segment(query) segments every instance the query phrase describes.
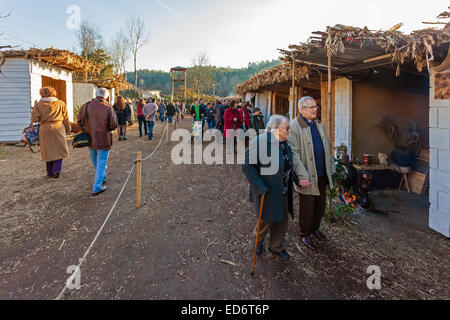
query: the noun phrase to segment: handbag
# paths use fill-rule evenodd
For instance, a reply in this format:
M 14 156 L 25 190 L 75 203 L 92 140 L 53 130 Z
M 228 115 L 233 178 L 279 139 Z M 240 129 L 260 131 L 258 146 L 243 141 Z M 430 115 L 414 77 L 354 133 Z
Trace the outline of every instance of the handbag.
M 31 125 L 23 130 L 22 141 L 23 142 L 27 144 L 29 148 L 32 153 L 36 153 L 39 152 L 39 146 L 38 148 L 39 142 L 39 132 L 40 124 L 34 124 L 36 125 L 31 124 Z
M 90 146 L 91 141 L 90 137 L 86 132 L 85 130 L 88 111 L 89 101 L 86 106 L 86 108 L 82 125 L 82 132 L 74 137 L 73 143 L 72 144 L 74 149 L 77 148 L 84 148 Z

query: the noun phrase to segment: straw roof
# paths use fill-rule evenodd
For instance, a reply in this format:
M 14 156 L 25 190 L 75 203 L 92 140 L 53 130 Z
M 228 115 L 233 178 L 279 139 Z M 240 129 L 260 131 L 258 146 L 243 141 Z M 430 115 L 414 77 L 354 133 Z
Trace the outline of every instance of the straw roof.
M 257 92 L 262 88 L 276 84 L 280 84 L 289 83 L 292 79 L 292 63 L 283 63 L 281 64 L 266 70 L 254 76 L 249 80 L 241 84 L 236 87 L 236 92 L 241 95 L 242 95 L 248 92 Z M 313 67 L 307 64 L 301 63 L 296 63 L 295 70 L 295 77 L 296 83 L 300 83 L 304 79 L 309 79 L 312 71 L 313 71 Z
M 313 32 L 313 36 L 305 43 L 289 46 L 289 50 L 279 50 L 286 60 L 292 59 L 292 51 L 297 59 L 327 64 L 328 53 L 333 57 L 333 65 L 344 70 L 349 67 L 379 57 L 383 57 L 384 60 L 397 65 L 396 74 L 400 74 L 400 65 L 407 64 L 414 65 L 417 71 L 421 72 L 428 67 L 429 62 L 435 60 L 436 52 L 447 53 L 448 46 L 442 46 L 450 43 L 450 24 L 446 24 L 443 29 L 431 28 L 415 31 L 407 35 L 398 30 L 403 24 L 399 24 L 386 31 L 371 31 L 367 27 L 361 28 L 339 25 L 327 28 L 326 32 Z M 449 16 L 447 12 L 440 14 L 441 19 Z M 366 64 L 370 68 L 371 64 Z
M 34 60 L 45 62 L 52 65 L 74 71 L 81 72 L 85 74 L 90 73 L 97 73 L 102 70 L 102 66 L 76 54 L 66 50 L 55 49 L 51 47 L 52 48 L 42 49 L 31 48 L 28 50 L 10 50 L 0 52 L 6 57 L 23 57 L 29 59 L 36 59 Z
M 100 79 L 88 80 L 88 82 L 95 84 L 100 87 L 105 87 L 103 88 L 111 89 L 113 88 L 117 90 L 117 91 L 124 90 L 128 89 L 133 87 L 133 85 L 128 82 L 124 80 L 122 75 L 114 75 L 113 78 L 107 79 Z

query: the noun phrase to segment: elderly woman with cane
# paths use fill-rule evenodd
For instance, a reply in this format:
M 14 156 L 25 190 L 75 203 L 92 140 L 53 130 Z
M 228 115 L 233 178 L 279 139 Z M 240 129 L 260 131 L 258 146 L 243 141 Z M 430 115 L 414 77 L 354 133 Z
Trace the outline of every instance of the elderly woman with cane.
M 285 117 L 276 115 L 271 117 L 267 127 L 267 132 L 257 137 L 251 141 L 246 153 L 243 171 L 251 185 L 250 196 L 250 201 L 253 202 L 255 211 L 259 218 L 258 224 L 256 228 L 256 237 L 254 262 L 257 254 L 261 254 L 263 250 L 265 237 L 270 231 L 270 239 L 269 250 L 287 260 L 290 258 L 283 245 L 288 226 L 288 216 L 293 217 L 293 182 L 297 180 L 293 168 L 293 160 L 291 148 L 287 140 L 289 136 L 290 126 L 289 120 Z

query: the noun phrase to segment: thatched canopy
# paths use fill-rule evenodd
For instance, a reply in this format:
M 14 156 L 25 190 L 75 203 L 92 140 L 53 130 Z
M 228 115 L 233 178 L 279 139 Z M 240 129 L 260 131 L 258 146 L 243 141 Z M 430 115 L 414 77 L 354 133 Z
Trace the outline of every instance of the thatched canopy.
M 292 82 L 292 71 L 293 63 L 281 63 L 280 65 L 273 67 L 262 72 L 254 76 L 249 80 L 241 84 L 236 87 L 236 92 L 241 95 L 243 95 L 248 92 L 256 92 L 258 91 L 276 84 L 283 84 Z M 314 70 L 314 66 L 303 63 L 296 63 L 295 68 L 295 76 L 296 84 L 302 83 L 300 82 L 306 79 L 310 79 L 311 74 Z
M 332 55 L 332 65 L 338 69 L 332 71 L 336 74 L 346 75 L 380 66 L 392 65 L 395 69 L 398 76 L 401 70 L 423 73 L 432 61 L 442 61 L 447 56 L 450 39 L 450 24 L 446 24 L 442 29 L 431 28 L 415 31 L 407 35 L 398 30 L 403 24 L 399 24 L 387 31 L 372 31 L 367 28 L 358 28 L 349 26 L 337 25 L 333 27 L 328 27 L 325 32 L 318 31 L 314 32 L 307 42 L 289 46 L 289 50 L 280 50 L 284 61 L 292 60 L 292 53 L 297 60 L 324 65 L 328 65 L 328 55 Z M 445 17 L 447 13 L 443 13 L 440 17 Z
M 109 89 L 115 88 L 117 92 L 121 90 L 125 90 L 133 87 L 133 85 L 123 79 L 122 75 L 115 75 L 112 79 L 107 79 L 89 80 L 90 83 L 93 83 L 100 87 L 103 87 Z
M 76 54 L 66 50 L 61 50 L 53 48 L 43 49 L 30 48 L 29 50 L 16 50 L 2 51 L 2 54 L 6 57 L 23 57 L 29 59 L 33 59 L 44 62 L 59 67 L 78 72 L 81 72 L 85 74 L 90 73 L 97 73 L 102 70 L 102 66 Z

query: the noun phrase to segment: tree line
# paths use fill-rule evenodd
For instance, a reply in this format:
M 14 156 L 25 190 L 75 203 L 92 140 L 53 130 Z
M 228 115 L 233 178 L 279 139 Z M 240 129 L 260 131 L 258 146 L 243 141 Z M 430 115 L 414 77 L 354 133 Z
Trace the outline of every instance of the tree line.
M 235 68 L 211 66 L 198 61 L 201 54 L 192 65 L 188 67 L 187 88 L 193 92 L 200 94 L 214 95 L 222 97 L 235 96 L 235 87 L 239 84 L 249 79 L 254 75 L 274 66 L 280 64 L 279 60 L 255 62 L 249 63 L 246 68 Z M 144 69 L 137 71 L 138 87 L 142 89 L 161 90 L 162 95 L 170 95 L 172 90 L 172 80 L 170 72 Z M 132 83 L 135 77 L 134 71 L 127 74 L 127 78 L 128 82 Z

